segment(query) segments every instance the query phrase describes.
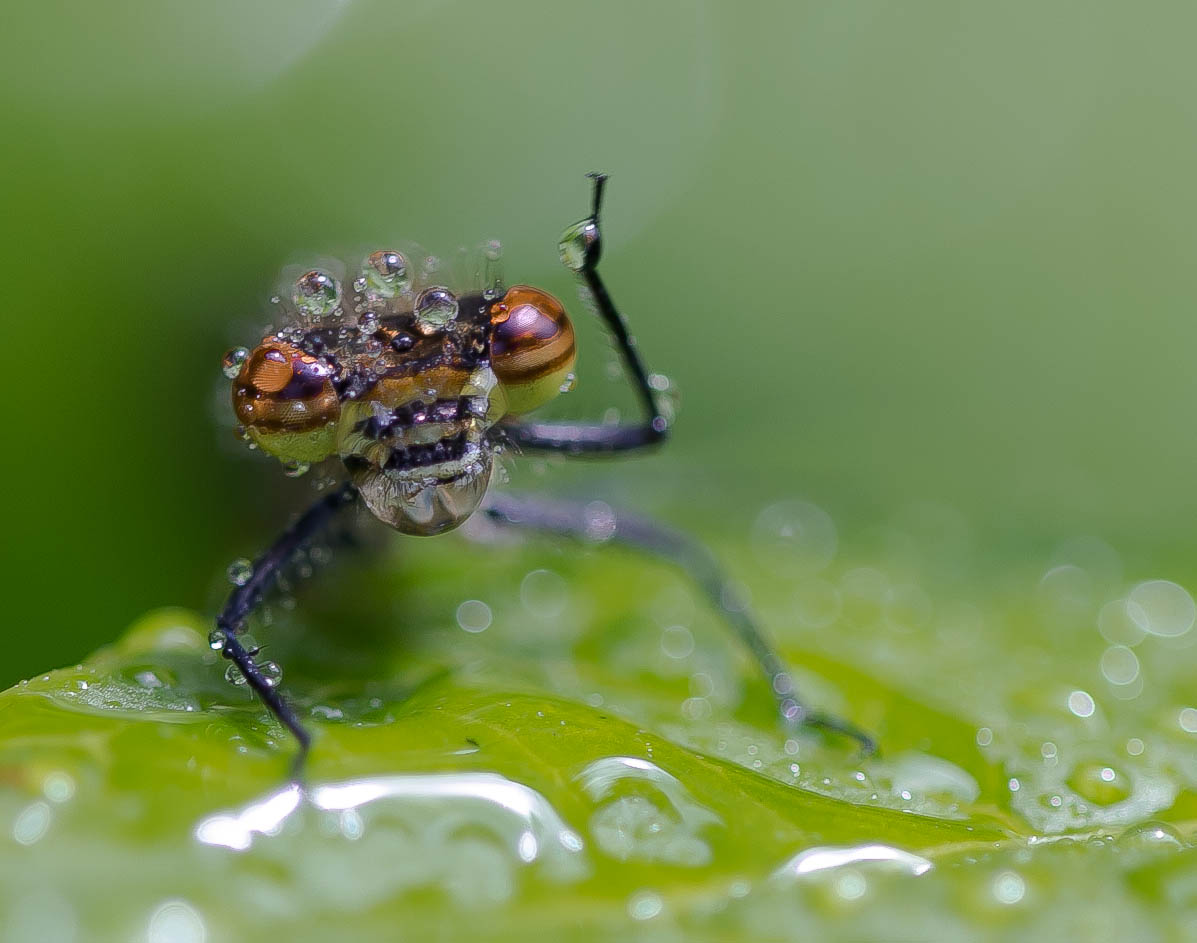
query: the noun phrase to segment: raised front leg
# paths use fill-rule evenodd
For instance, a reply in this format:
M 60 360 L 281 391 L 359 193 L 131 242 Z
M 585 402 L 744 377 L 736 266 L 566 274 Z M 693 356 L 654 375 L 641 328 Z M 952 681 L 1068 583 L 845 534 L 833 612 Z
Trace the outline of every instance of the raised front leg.
M 293 773 L 298 776 L 310 744 L 310 736 L 295 713 L 275 686 L 276 682 L 261 671 L 253 657 L 256 652 L 247 650 L 236 636 L 243 630 L 246 619 L 261 602 L 264 595 L 275 583 L 280 573 L 299 549 L 316 537 L 330 522 L 337 512 L 355 501 L 357 492 L 352 484 L 346 483 L 316 502 L 264 552 L 254 561 L 251 575 L 247 581 L 233 590 L 216 622 L 215 638 L 219 642 L 222 655 L 236 665 L 251 689 L 255 691 L 269 710 L 297 739 L 300 749 L 295 759 Z
M 628 381 L 636 392 L 644 418 L 637 424 L 564 423 L 513 422 L 502 425 L 496 432 L 526 451 L 547 451 L 571 454 L 598 454 L 628 451 L 656 444 L 668 435 L 669 423 L 658 393 L 651 384 L 633 338 L 629 335 L 625 321 L 615 306 L 598 272 L 602 246 L 599 216 L 607 176 L 593 172 L 592 212 L 589 216 L 568 229 L 562 238 L 561 253 L 564 263 L 581 277 L 598 313 L 615 342 Z
M 876 743 L 872 737 L 847 721 L 811 710 L 799 697 L 788 667 L 775 651 L 747 607 L 730 607 L 725 603 L 729 582 L 715 558 L 703 545 L 689 536 L 637 515 L 616 510 L 613 521 L 606 520 L 602 537 L 660 556 L 687 572 L 754 657 L 775 696 L 782 721 L 789 726 L 805 724 L 832 730 L 856 740 L 865 754 L 875 753 Z M 594 540 L 592 525 L 588 525 L 585 505 L 575 502 L 491 494 L 482 510 L 497 523 Z

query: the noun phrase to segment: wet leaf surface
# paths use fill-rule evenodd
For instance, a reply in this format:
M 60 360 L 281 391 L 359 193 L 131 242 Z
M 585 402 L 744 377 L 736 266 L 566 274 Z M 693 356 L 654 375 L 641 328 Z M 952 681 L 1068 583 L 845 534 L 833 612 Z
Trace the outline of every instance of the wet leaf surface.
M 335 565 L 299 589 L 300 606 L 272 606 L 271 625 L 254 625 L 255 638 L 284 666 L 284 686 L 316 733 L 304 784 L 286 781 L 293 744 L 244 690 L 226 683 L 203 616 L 182 609 L 153 612 L 83 664 L 32 679 L 0 695 L 0 818 L 8 827 L 0 862 L 0 899 L 10 935 L 43 938 L 252 939 L 269 932 L 299 939 L 400 932 L 404 938 L 682 939 L 709 932 L 727 939 L 964 937 L 982 927 L 1014 937 L 1091 934 L 1180 940 L 1197 915 L 1192 840 L 1197 827 L 1192 737 L 1165 707 L 1181 695 L 1183 678 L 1155 663 L 1152 696 L 1127 701 L 999 667 L 1040 661 L 1075 664 L 1021 633 L 1000 641 L 982 633 L 954 645 L 949 617 L 936 632 L 899 627 L 866 604 L 860 566 L 829 569 L 842 610 L 829 630 L 803 631 L 793 593 L 810 582 L 763 575 L 748 584 L 815 701 L 877 731 L 884 752 L 864 760 L 847 741 L 774 725 L 768 693 L 681 576 L 624 553 L 546 544 L 480 546 L 455 538 L 424 544 L 416 560 L 402 542 L 367 568 Z M 1078 896 L 1105 901 L 1101 917 L 1074 904 Z M 1099 658 L 1106 640 L 1077 635 Z M 993 598 L 990 616 L 1019 606 Z

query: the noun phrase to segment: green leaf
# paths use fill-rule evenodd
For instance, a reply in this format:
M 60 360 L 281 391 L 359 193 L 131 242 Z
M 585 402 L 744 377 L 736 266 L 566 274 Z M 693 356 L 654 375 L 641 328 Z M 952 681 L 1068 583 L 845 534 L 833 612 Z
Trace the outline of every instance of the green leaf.
M 1159 926 L 1152 901 L 1178 899 L 1191 910 L 1192 852 L 1178 854 L 1194 830 L 1192 793 L 1173 804 L 1174 824 L 1100 820 L 1053 835 L 1010 800 L 1010 759 L 978 748 L 974 724 L 833 658 L 790 651 L 814 700 L 878 731 L 885 752 L 863 761 L 847 741 L 774 727 L 770 697 L 680 577 L 619 552 L 546 557 L 543 548 L 510 548 L 503 554 L 447 539 L 406 565 L 382 555 L 378 566 L 326 575 L 292 615 L 289 599 L 252 632 L 285 669 L 283 687 L 316 733 L 303 786 L 287 782 L 294 744 L 245 689 L 228 684 L 201 615 L 178 609 L 153 612 L 84 663 L 33 679 L 0 694 L 0 817 L 12 832 L 0 861 L 0 901 L 11 925 L 30 938 L 151 939 L 359 938 L 674 939 L 705 933 L 746 940 L 832 935 L 921 937 L 988 925 L 1006 929 L 1051 924 L 1058 900 L 1080 886 L 1111 895 L 1115 925 Z M 1097 775 L 1100 788 L 1074 776 L 1076 792 L 1091 790 L 1094 809 L 1144 802 L 1137 775 L 1127 796 Z M 1074 908 L 1064 926 L 1084 926 L 1091 916 Z

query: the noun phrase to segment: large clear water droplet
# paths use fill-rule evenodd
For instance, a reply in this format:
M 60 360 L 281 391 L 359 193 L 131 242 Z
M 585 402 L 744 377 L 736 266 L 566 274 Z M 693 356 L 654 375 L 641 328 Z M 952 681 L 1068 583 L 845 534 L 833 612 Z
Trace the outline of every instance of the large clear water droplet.
M 329 314 L 337 308 L 341 299 L 341 287 L 338 281 L 326 273 L 313 269 L 301 276 L 296 282 L 293 290 L 292 299 L 297 309 L 303 314 L 311 318 L 318 318 Z
M 385 249 L 373 252 L 364 261 L 362 271 L 365 293 L 372 299 L 389 299 L 408 290 L 410 286 L 410 277 L 406 258 L 400 253 L 394 250 Z
M 225 377 L 229 379 L 235 379 L 240 373 L 243 363 L 248 359 L 249 353 L 248 349 L 244 347 L 235 347 L 227 352 L 224 356 L 222 362 L 222 371 Z
M 1137 858 L 1145 859 L 1158 854 L 1172 854 L 1185 848 L 1185 842 L 1175 828 L 1169 824 L 1157 821 L 1151 821 L 1131 826 L 1115 841 L 1115 847 L 1122 853 L 1132 855 Z
M 593 219 L 587 219 L 579 222 L 565 230 L 559 243 L 559 251 L 562 262 L 572 271 L 579 272 L 585 268 L 587 257 L 591 250 L 599 242 L 599 230 Z
M 426 334 L 431 334 L 444 329 L 448 324 L 456 318 L 458 311 L 458 302 L 456 296 L 447 288 L 440 286 L 432 286 L 421 292 L 416 301 L 414 312 L 417 329 Z

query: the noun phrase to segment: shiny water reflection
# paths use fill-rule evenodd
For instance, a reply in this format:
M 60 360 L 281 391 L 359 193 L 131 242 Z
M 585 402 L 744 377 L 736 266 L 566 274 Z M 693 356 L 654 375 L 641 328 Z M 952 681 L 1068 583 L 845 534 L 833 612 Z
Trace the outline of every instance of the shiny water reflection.
M 494 837 L 515 860 L 527 864 L 544 858 L 553 876 L 569 879 L 579 878 L 587 872 L 582 838 L 566 824 L 540 792 L 491 772 L 380 776 L 318 785 L 307 790 L 292 784 L 237 811 L 219 813 L 203 819 L 195 828 L 195 838 L 202 843 L 245 852 L 260 838 L 279 835 L 305 808 L 320 813 L 338 813 L 339 831 L 345 838 L 358 839 L 371 828 L 362 815 L 367 806 L 377 812 L 378 827 L 418 834 L 422 847 L 451 845 L 456 831 L 480 831 Z
M 779 878 L 796 878 L 813 873 L 851 865 L 872 864 L 890 865 L 913 876 L 919 876 L 932 870 L 932 862 L 926 858 L 895 848 L 880 843 L 853 847 L 816 847 L 807 849 L 795 855 L 774 871 L 773 876 Z

